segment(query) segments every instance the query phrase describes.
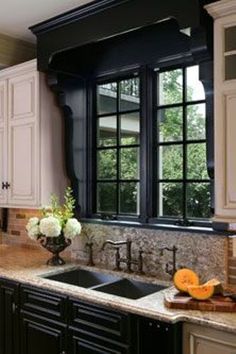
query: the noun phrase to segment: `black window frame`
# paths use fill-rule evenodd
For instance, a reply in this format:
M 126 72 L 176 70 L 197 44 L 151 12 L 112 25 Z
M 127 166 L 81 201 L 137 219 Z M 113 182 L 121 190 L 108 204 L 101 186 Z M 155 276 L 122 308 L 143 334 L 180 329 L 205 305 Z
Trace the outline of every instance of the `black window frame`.
M 158 66 L 160 72 L 172 70 L 202 64 L 189 60 L 182 62 L 178 59 L 177 63 L 163 63 L 159 65 L 140 65 L 125 69 L 120 72 L 114 71 L 108 74 L 98 76 L 89 80 L 88 87 L 88 99 L 87 103 L 88 113 L 88 128 L 87 132 L 88 142 L 88 176 L 88 189 L 87 218 L 94 219 L 118 221 L 144 224 L 167 225 L 175 225 L 187 227 L 211 227 L 212 223 L 209 219 L 189 219 L 190 221 L 178 218 L 157 218 L 157 183 L 153 182 L 157 180 L 157 169 L 155 169 L 156 153 L 156 146 L 155 142 L 157 135 L 156 112 L 156 107 L 154 103 L 157 96 L 156 69 Z M 94 207 L 96 204 L 96 191 L 94 188 L 94 177 L 96 174 L 96 164 L 93 162 L 96 161 L 96 136 L 97 126 L 94 122 L 96 118 L 96 84 L 125 79 L 134 75 L 134 73 L 139 73 L 140 81 L 140 110 L 141 114 L 140 125 L 140 164 L 141 168 L 140 173 L 140 216 L 135 216 L 121 215 L 105 213 L 100 214 L 96 213 Z M 211 131 L 212 117 L 206 117 L 206 131 Z M 206 94 L 206 112 L 209 104 Z M 206 181 L 212 184 L 212 179 Z M 206 138 L 208 143 L 209 138 L 208 135 Z M 196 100 L 193 104 L 197 104 Z M 211 115 L 213 110 L 210 110 Z
M 182 217 L 166 216 L 159 216 L 159 207 L 158 203 L 159 197 L 159 189 L 157 186 L 156 197 L 156 203 L 154 211 L 157 216 L 151 219 L 151 223 L 164 224 L 170 224 L 187 227 L 192 226 L 199 226 L 206 227 L 211 225 L 209 218 L 201 218 L 187 217 L 187 187 L 188 183 L 207 183 L 211 188 L 211 180 L 209 174 L 207 179 L 195 179 L 187 177 L 187 147 L 193 144 L 205 144 L 207 150 L 207 128 L 210 129 L 207 120 L 207 108 L 205 111 L 206 116 L 205 121 L 205 139 L 187 139 L 187 116 L 186 111 L 187 107 L 201 104 L 205 104 L 207 107 L 207 97 L 204 85 L 203 87 L 205 95 L 205 99 L 199 100 L 188 100 L 187 97 L 187 73 L 186 75 L 187 68 L 198 65 L 200 69 L 199 63 L 189 63 L 189 64 L 169 66 L 156 69 L 157 74 L 155 77 L 155 89 L 156 87 L 155 96 L 156 100 L 154 110 L 155 110 L 154 123 L 157 127 L 157 113 L 159 109 L 174 108 L 179 107 L 183 108 L 183 123 L 182 121 L 183 135 L 182 140 L 176 141 L 159 142 L 158 137 L 158 128 L 154 137 L 154 144 L 155 154 L 154 158 L 159 155 L 159 150 L 160 146 L 183 146 L 183 179 L 171 179 L 159 178 L 159 169 L 157 165 L 157 169 L 156 184 L 163 183 L 183 183 L 183 199 L 182 203 L 183 213 Z M 181 102 L 168 104 L 159 104 L 157 97 L 158 97 L 158 82 L 159 74 L 181 68 L 183 76 L 182 89 L 183 97 Z M 155 181 L 151 182 L 155 184 Z
M 96 127 L 96 137 L 94 137 L 94 141 L 96 141 L 96 145 L 94 148 L 93 156 L 94 160 L 93 191 L 96 198 L 97 194 L 97 183 L 116 183 L 116 217 L 131 219 L 137 218 L 137 214 L 127 214 L 119 212 L 119 207 L 120 197 L 119 192 L 121 183 L 136 183 L 140 185 L 141 181 L 141 169 L 139 169 L 139 174 L 138 178 L 131 179 L 125 180 L 120 177 L 120 163 L 121 159 L 120 152 L 123 149 L 135 148 L 139 149 L 139 157 L 142 143 L 141 134 L 140 135 L 139 144 L 124 145 L 120 143 L 120 115 L 126 114 L 139 113 L 140 121 L 140 133 L 141 131 L 141 94 L 141 87 L 139 90 L 139 94 L 140 100 L 139 109 L 129 110 L 126 111 L 121 109 L 119 105 L 120 88 L 119 85 L 123 80 L 127 80 L 138 77 L 140 80 L 140 71 L 135 70 L 124 75 L 112 79 L 110 78 L 105 80 L 99 79 L 93 84 L 96 86 L 115 82 L 117 86 L 116 110 L 113 112 L 103 114 L 99 114 L 95 108 L 94 114 L 96 110 L 96 122 L 92 123 L 97 127 L 97 124 L 98 119 L 112 116 L 112 115 L 116 116 L 117 127 L 116 136 L 117 141 L 115 145 L 111 145 L 104 147 L 99 147 L 97 144 L 97 129 Z M 108 180 L 104 179 L 99 179 L 97 176 L 97 151 L 110 150 L 111 149 L 116 150 L 116 178 Z M 104 213 L 98 213 L 94 212 L 95 215 L 109 216 L 114 218 L 110 212 Z M 97 109 L 97 96 L 95 91 L 94 98 L 94 104 Z M 94 199 L 93 210 L 95 211 L 97 202 Z M 139 188 L 141 189 L 141 185 Z

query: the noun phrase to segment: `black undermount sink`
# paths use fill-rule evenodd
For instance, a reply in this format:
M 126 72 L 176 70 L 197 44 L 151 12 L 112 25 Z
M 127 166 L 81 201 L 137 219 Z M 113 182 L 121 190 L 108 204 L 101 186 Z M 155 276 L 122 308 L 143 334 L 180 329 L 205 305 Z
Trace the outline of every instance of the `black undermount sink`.
M 110 294 L 132 299 L 138 299 L 142 297 L 146 296 L 164 289 L 165 287 L 160 285 L 144 283 L 142 282 L 126 279 L 121 279 L 121 280 L 108 284 L 100 286 L 96 289 L 97 291 L 104 292 Z
M 118 277 L 103 273 L 90 271 L 82 269 L 76 269 L 74 270 L 68 271 L 49 276 L 46 276 L 45 278 L 73 285 L 75 285 L 86 288 L 91 288 L 98 285 L 119 280 L 121 279 Z
M 44 278 L 53 280 L 69 284 L 91 289 L 109 294 L 127 298 L 132 299 L 138 299 L 142 297 L 146 296 L 164 289 L 166 287 L 161 285 L 155 284 L 145 283 L 129 279 L 117 277 L 112 275 L 103 273 L 90 271 L 82 269 L 77 269 L 75 270 L 67 271 L 62 273 L 46 276 Z

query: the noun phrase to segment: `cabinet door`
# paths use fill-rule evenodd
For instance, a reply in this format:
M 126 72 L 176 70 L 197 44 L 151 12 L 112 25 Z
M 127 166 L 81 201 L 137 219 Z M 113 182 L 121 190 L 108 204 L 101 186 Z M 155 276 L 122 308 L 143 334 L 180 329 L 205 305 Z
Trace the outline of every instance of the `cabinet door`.
M 38 178 L 39 151 L 38 146 L 38 108 L 38 74 L 34 72 L 18 76 L 9 80 L 9 104 L 8 109 L 9 113 L 8 136 L 8 157 L 9 161 L 8 172 L 8 181 L 10 184 L 8 191 L 8 204 L 12 206 L 24 205 L 31 206 L 37 205 L 39 183 Z
M 85 331 L 70 330 L 69 336 L 68 337 L 69 349 L 68 353 L 71 354 L 128 354 L 132 353 L 131 352 L 128 345 L 122 345 L 114 341 L 106 340 L 108 339 L 98 336 L 92 335 L 91 336 L 89 332 Z
M 174 325 L 159 321 L 145 318 L 138 318 L 138 354 L 182 354 L 182 328 L 181 324 L 176 324 Z
M 22 354 L 44 354 L 48 353 L 53 354 L 59 354 L 66 353 L 66 325 L 55 321 L 51 321 L 46 318 L 39 316 L 35 315 L 22 311 L 20 317 L 20 339 L 21 337 L 20 352 Z
M 5 281 L 1 281 L 0 284 L 0 354 L 17 354 L 19 345 L 18 329 L 18 306 L 17 308 L 18 300 L 18 285 L 14 283 Z
M 0 204 L 4 206 L 7 202 L 7 196 L 6 189 L 2 189 L 2 183 L 6 183 L 7 179 L 7 82 L 5 81 L 0 81 Z
M 186 324 L 185 323 L 184 328 L 183 336 L 184 348 L 183 354 L 236 354 L 236 344 L 235 335 L 221 331 L 219 331 L 201 326 Z

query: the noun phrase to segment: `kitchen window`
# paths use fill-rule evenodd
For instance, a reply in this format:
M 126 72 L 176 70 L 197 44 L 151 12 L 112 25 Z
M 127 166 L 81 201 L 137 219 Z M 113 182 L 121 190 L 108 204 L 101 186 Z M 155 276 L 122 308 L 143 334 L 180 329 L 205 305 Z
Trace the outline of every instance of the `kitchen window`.
M 93 118 L 94 132 L 92 161 L 93 167 L 92 184 L 95 196 L 92 203 L 93 217 L 108 219 L 173 224 L 187 226 L 200 224 L 207 225 L 210 214 L 211 195 L 210 188 L 210 181 L 207 170 L 206 148 L 207 144 L 206 131 L 206 101 L 204 89 L 199 77 L 199 65 L 193 65 L 185 67 L 176 67 L 165 69 L 145 68 L 117 77 L 99 79 L 96 83 L 95 88 Z

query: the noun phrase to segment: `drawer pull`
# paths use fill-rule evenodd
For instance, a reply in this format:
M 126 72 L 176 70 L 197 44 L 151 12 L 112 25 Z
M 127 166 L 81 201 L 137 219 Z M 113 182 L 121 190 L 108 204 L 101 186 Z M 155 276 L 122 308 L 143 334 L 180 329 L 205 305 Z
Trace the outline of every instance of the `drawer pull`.
M 12 306 L 12 313 L 15 314 L 18 307 L 17 306 L 13 301 Z

